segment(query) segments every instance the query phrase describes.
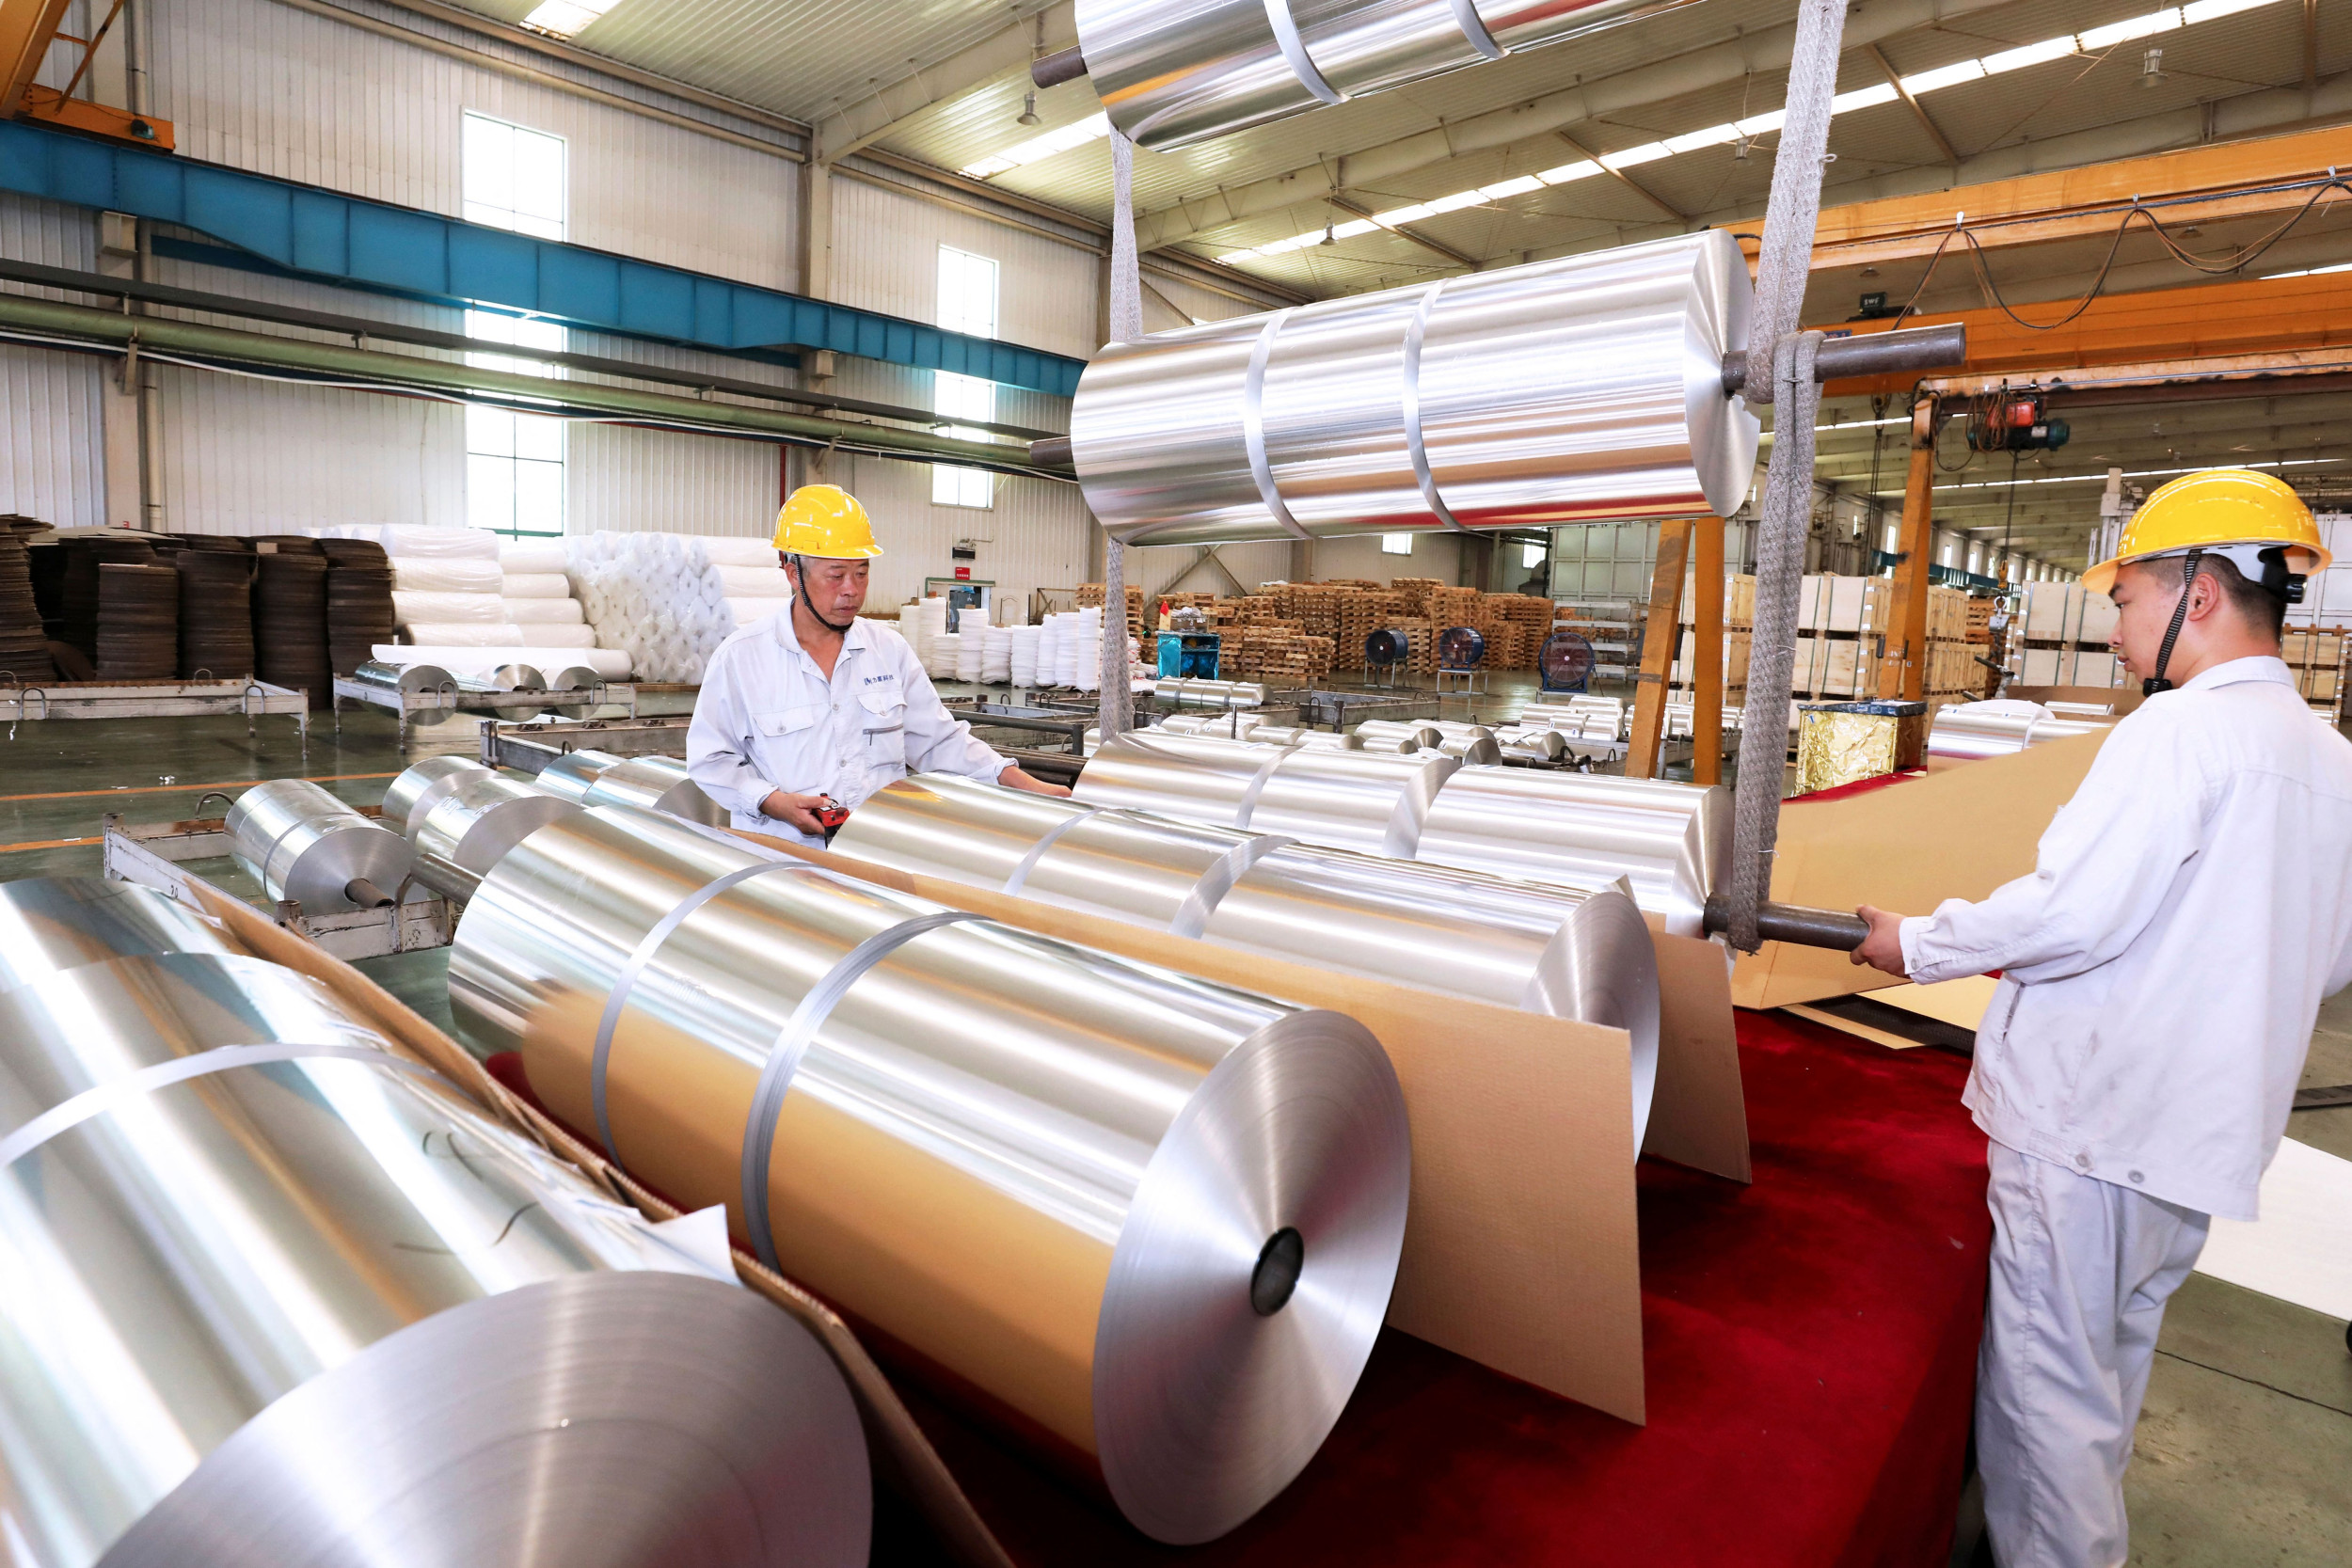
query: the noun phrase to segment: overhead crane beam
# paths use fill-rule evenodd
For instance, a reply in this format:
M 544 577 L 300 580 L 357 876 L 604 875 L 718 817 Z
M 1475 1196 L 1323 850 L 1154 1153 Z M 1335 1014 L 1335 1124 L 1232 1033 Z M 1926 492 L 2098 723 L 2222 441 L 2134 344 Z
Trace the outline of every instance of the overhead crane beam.
M 1959 230 L 1990 250 L 2109 235 L 2136 203 L 2155 205 L 2168 227 L 2293 211 L 2312 199 L 2312 184 L 2352 166 L 2352 127 L 2336 126 L 2102 163 L 2070 169 L 1822 209 L 1811 261 L 1814 272 L 1926 259 L 1942 245 L 1948 259 L 1960 260 Z M 1757 223 L 1752 218 L 1718 226 L 1730 231 L 1753 234 Z M 1757 242 L 1749 237 L 1740 242 L 1752 258 Z

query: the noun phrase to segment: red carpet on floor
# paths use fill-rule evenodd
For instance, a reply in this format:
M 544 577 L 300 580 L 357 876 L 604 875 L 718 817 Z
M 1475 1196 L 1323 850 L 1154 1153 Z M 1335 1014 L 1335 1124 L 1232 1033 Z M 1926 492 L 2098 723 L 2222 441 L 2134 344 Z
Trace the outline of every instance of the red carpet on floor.
M 1649 1425 L 1637 1429 L 1391 1331 L 1385 1335 L 1341 1423 L 1310 1468 L 1262 1514 L 1221 1541 L 1182 1552 L 1141 1542 L 1103 1506 L 1045 1478 L 986 1428 L 909 1390 L 915 1411 L 983 1515 L 1023 1568 L 1181 1561 L 1221 1568 L 1281 1564 L 1621 1564 L 1757 1568 L 1917 1568 L 1944 1563 L 1960 1491 L 1989 1241 L 1983 1140 L 1957 1101 L 1967 1064 L 1935 1050 L 1893 1053 L 1781 1014 L 1739 1015 L 1756 1181 L 1748 1188 L 1652 1161 L 1640 1167 L 1640 1193 Z
M 1103 1500 L 1056 1477 L 990 1426 L 900 1377 L 905 1398 L 975 1504 L 1022 1568 L 1095 1568 L 1181 1561 L 1207 1568 L 1345 1565 L 1639 1564 L 1648 1568 L 1940 1568 L 1947 1550 L 1962 1478 L 1988 1246 L 1984 1143 L 1957 1101 L 1967 1064 L 1935 1050 L 1895 1053 L 1778 1013 L 1738 1015 L 1756 1180 L 1750 1188 L 1651 1161 L 1639 1173 L 1649 1425 L 1638 1429 L 1392 1331 L 1384 1335 L 1339 1426 L 1300 1479 L 1261 1514 L 1219 1542 L 1182 1551 L 1139 1539 Z M 920 1532 L 886 1513 L 878 1519 L 877 1565 L 936 1562 Z M 501 1076 L 523 1089 L 518 1059 L 495 1059 Z

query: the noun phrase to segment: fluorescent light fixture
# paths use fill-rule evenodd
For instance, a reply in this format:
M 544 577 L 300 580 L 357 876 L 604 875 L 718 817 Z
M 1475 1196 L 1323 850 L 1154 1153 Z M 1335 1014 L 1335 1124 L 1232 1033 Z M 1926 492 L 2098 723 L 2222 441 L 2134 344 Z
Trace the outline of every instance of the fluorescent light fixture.
M 1477 193 L 1481 198 L 1488 199 L 1502 199 L 1542 189 L 1545 182 L 1532 174 L 1479 187 Z
M 1603 155 L 1597 160 L 1604 168 L 1614 171 L 1663 159 L 1672 155 L 1672 149 L 1662 142 L 1651 142 Z
M 1882 83 L 1874 86 L 1836 95 L 1832 102 L 1832 114 L 1839 114 L 1895 102 L 1899 95 L 1891 84 Z
M 1603 171 L 1598 164 L 1589 160 L 1581 160 L 1538 172 L 1534 177 L 1548 186 L 1566 183 L 1595 176 Z
M 561 38 L 575 36 L 611 9 L 619 0 L 543 0 L 540 4 L 523 19 L 522 25 Z
M 1776 133 L 1784 127 L 1785 110 L 1774 110 L 1587 159 L 1429 199 L 1334 228 L 1334 238 L 1353 238 L 1379 228 L 1392 229 L 1436 215 L 1690 152 Z M 2272 5 L 2286 0 L 2194 0 L 2191 4 L 2165 8 L 2078 34 L 2065 34 L 1901 77 L 1901 89 L 1915 97 L 2045 62 L 2101 52 L 2118 44 Z M 1033 154 L 1029 150 L 1071 135 L 1078 127 L 1056 133 L 964 169 L 965 174 L 982 178 L 1106 133 L 1103 116 L 1096 116 L 1091 132 Z M 1831 103 L 1835 115 L 1895 103 L 1900 95 L 1894 85 L 1884 83 L 1836 95 Z M 1284 252 L 1321 241 L 1323 230 L 1218 256 L 1226 263 Z M 2352 270 L 2349 265 L 2307 270 L 2326 272 Z M 549 0 L 543 11 L 572 0 Z M 2269 275 L 2298 277 L 2306 271 Z
M 2286 278 L 2348 272 L 2352 272 L 2352 262 L 2265 275 L 2265 278 Z
M 966 177 L 983 180 L 1061 153 L 1106 136 L 1110 132 L 1105 113 L 1098 113 L 1089 118 L 1039 135 L 998 153 L 963 166 L 961 171 Z

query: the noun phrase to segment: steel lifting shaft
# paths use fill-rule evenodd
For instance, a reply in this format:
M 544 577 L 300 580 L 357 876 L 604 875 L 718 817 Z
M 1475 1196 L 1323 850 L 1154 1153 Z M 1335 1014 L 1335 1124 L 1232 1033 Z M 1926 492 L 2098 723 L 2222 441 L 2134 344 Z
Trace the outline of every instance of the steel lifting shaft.
M 1821 346 L 1816 362 L 1820 380 L 1928 371 L 1963 363 L 1966 356 L 1966 326 L 1958 323 L 1827 340 Z M 1073 463 L 1072 442 L 1068 436 L 1051 436 L 1031 442 L 1029 459 L 1038 466 L 1066 467 Z M 1747 351 L 1735 349 L 1723 357 L 1723 385 L 1726 393 L 1737 394 L 1744 388 L 1749 373 Z
M 1758 910 L 1758 933 L 1765 940 L 1851 952 L 1869 936 L 1869 926 L 1860 916 L 1849 912 L 1766 901 Z M 1704 927 L 1709 933 L 1728 930 L 1730 921 L 1728 897 L 1721 893 L 1708 898 L 1704 911 Z

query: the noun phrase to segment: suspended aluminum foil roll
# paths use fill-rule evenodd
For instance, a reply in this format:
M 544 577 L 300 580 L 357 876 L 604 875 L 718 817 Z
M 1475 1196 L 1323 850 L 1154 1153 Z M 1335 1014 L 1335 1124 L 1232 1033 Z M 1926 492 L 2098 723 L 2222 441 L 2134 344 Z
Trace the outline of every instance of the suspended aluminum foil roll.
M 356 1540 L 382 1562 L 501 1562 L 522 1540 L 564 1561 L 633 1568 L 677 1562 L 859 1564 L 869 1550 L 869 1480 L 859 1418 L 838 1370 L 805 1329 L 647 1223 L 345 1018 L 321 987 L 258 960 L 185 955 L 133 958 L 65 971 L 0 998 L 0 1532 L 9 1559 L 54 1568 L 181 1568 L 350 1560 Z
M 1728 888 L 1731 827 L 1731 793 L 1720 787 L 1523 768 L 1465 767 L 1440 788 L 1420 836 L 1419 859 L 1509 878 L 1587 886 L 1595 877 L 1626 877 L 1643 911 L 1660 916 L 1669 935 L 1703 936 L 1703 909 L 1709 894 Z
M 1410 1160 L 1402 1098 L 1379 1045 L 1353 1021 L 1147 969 L 833 876 L 653 813 L 606 807 L 546 827 L 507 856 L 476 894 L 452 952 L 452 1006 L 480 1038 L 520 1048 L 532 1086 L 558 1114 L 607 1136 L 624 1164 L 684 1202 L 729 1201 L 739 1233 L 823 1295 L 1096 1464 L 1112 1499 L 1145 1534 L 1178 1544 L 1210 1539 L 1238 1525 L 1282 1489 L 1313 1454 L 1354 1386 L 1385 1311 L 1401 1243 Z
M 88 878 L 35 878 L 0 882 L 0 994 L 63 971 L 129 956 L 183 952 L 228 955 L 243 953 L 218 925 L 162 893 L 128 882 Z
M 296 901 L 310 914 L 340 912 L 389 901 L 408 874 L 414 855 L 400 832 L 356 811 L 314 783 L 301 779 L 279 779 L 251 787 L 239 796 L 225 818 L 237 860 L 273 899 Z
M 1660 983 L 1649 932 L 1623 879 L 1599 879 L 1583 887 L 1542 886 L 1445 867 L 1300 845 L 1290 839 L 1025 795 L 1013 806 L 995 798 L 1019 793 L 950 775 L 920 775 L 897 782 L 868 799 L 834 841 L 834 850 L 857 859 L 1310 965 L 1629 1031 L 1637 1148 L 1645 1127 L 1656 1074 Z
M 521 782 L 492 773 L 470 781 L 431 808 L 415 836 L 417 879 L 450 898 L 469 900 L 475 880 L 488 874 L 516 845 L 544 825 L 585 809 L 580 805 L 542 792 Z M 452 863 L 467 875 L 464 879 L 440 876 L 436 863 Z
M 533 778 L 533 786 L 545 793 L 578 803 L 582 802 L 588 790 L 603 771 L 619 764 L 623 759 L 617 755 L 592 749 L 580 749 L 564 752 L 548 764 Z
M 426 662 L 404 666 L 381 661 L 365 661 L 357 666 L 353 678 L 374 688 L 405 692 L 437 692 L 456 689 L 456 678 L 446 669 Z
M 1557 0 L 1197 0 L 1176 7 L 1154 0 L 1078 0 L 1074 21 L 1088 73 L 1115 128 L 1145 148 L 1165 151 L 1656 14 L 1689 0 L 1592 0 L 1567 6 Z
M 714 827 L 724 827 L 730 818 L 691 778 L 686 762 L 674 757 L 657 755 L 630 758 L 599 772 L 580 800 L 587 806 L 618 805 L 663 813 Z
M 1736 510 L 1747 497 L 1758 443 L 1758 421 L 1722 384 L 1723 356 L 1745 347 L 1751 291 L 1743 256 L 1726 232 L 1709 231 L 1187 327 L 1105 347 L 1086 369 L 1072 409 L 1072 452 L 1089 505 L 1113 537 L 1132 546 L 1290 540 L 1376 532 L 1467 531 Z
M 413 842 L 427 815 L 437 803 L 467 784 L 495 773 L 472 756 L 452 753 L 426 758 L 407 768 L 386 788 L 381 819 Z

